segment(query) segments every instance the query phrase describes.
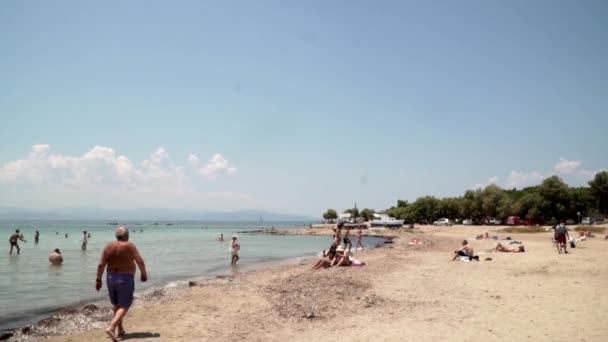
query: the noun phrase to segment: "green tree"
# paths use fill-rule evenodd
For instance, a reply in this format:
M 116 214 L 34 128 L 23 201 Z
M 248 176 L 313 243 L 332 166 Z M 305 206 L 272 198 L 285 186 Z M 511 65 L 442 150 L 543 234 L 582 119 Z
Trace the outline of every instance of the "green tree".
M 323 218 L 331 223 L 333 223 L 333 220 L 337 219 L 338 217 L 336 210 L 332 209 L 328 209 L 323 215 Z
M 558 220 L 567 218 L 568 214 L 567 210 L 570 206 L 569 199 L 569 190 L 568 185 L 563 182 L 558 176 L 552 176 L 545 179 L 538 188 L 538 192 L 543 198 L 542 210 L 544 214 L 545 218 L 554 219 Z
M 451 197 L 447 198 L 444 198 L 439 201 L 437 211 L 438 216 L 453 219 L 451 220 L 458 218 L 460 215 L 460 198 Z
M 375 212 L 373 209 L 365 208 L 360 212 L 360 217 L 364 218 L 365 221 L 369 221 L 373 219 L 373 215 Z
M 347 209 L 342 213 L 346 213 L 350 214 L 353 219 L 353 220 L 357 220 L 356 219 L 361 216 L 360 215 L 359 211 L 356 206 L 353 208 Z
M 496 185 L 492 184 L 487 186 L 481 193 L 482 213 L 487 217 L 498 217 L 498 206 L 501 200 L 506 196 L 503 190 Z
M 588 183 L 590 187 L 591 193 L 595 202 L 596 206 L 601 214 L 608 215 L 608 171 L 603 171 L 596 174 L 593 180 Z
M 424 221 L 431 223 L 438 218 L 439 214 L 438 211 L 439 199 L 433 196 L 426 196 L 418 198 L 412 205 L 413 207 L 413 215 L 418 223 Z

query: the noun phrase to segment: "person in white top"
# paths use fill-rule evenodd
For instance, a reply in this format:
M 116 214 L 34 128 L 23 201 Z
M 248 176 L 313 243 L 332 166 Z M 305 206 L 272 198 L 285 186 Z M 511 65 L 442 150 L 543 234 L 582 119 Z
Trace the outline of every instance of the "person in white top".
M 238 253 L 240 249 L 240 246 L 238 242 L 237 244 L 237 236 L 233 235 L 231 239 L 230 246 L 229 250 L 231 254 L 231 265 L 235 265 L 239 259 L 239 257 Z
M 88 240 L 87 231 L 83 231 L 83 236 L 81 248 L 84 251 L 86 251 Z

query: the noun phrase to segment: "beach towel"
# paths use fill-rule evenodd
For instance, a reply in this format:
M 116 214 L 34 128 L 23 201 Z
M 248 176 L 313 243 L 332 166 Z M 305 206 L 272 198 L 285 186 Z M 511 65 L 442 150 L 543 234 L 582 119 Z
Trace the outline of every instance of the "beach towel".
M 353 267 L 357 267 L 364 266 L 367 264 L 364 262 L 362 262 L 358 260 L 354 259 L 351 258 L 351 266 Z
M 423 243 L 416 238 L 412 238 L 410 242 L 407 244 L 412 245 L 419 245 Z

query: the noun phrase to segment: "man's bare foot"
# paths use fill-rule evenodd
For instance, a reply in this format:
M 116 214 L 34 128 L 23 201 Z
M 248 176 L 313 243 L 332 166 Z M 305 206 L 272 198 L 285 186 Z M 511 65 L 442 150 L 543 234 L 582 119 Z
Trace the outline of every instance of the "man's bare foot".
M 113 342 L 118 342 L 118 341 L 115 336 L 113 330 L 108 329 L 105 331 L 108 336 L 112 341 Z

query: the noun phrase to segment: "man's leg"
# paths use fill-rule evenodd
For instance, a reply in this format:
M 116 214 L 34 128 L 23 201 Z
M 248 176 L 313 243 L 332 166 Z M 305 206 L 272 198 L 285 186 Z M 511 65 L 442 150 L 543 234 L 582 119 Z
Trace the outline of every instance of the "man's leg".
M 113 340 L 111 341 L 117 341 L 116 338 L 114 331 L 115 332 L 117 326 L 122 326 L 122 321 L 129 309 L 128 308 L 118 307 L 118 308 L 115 312 L 115 314 L 113 320 L 112 320 L 110 325 L 106 330 L 107 335 Z
M 118 335 L 119 337 L 123 335 L 124 335 L 125 331 L 122 322 L 123 322 L 122 318 L 118 323 L 117 325 L 118 331 Z M 113 308 L 114 316 L 116 316 L 116 314 L 120 307 L 118 306 L 120 305 L 114 305 Z
M 18 244 L 15 244 L 15 246 L 17 250 L 17 253 L 19 256 L 20 252 L 20 248 Z

